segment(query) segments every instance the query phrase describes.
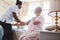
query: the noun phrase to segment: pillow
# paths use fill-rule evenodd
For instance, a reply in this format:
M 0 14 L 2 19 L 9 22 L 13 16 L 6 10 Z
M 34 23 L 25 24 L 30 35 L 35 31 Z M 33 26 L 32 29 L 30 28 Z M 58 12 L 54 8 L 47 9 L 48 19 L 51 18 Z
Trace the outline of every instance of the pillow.
M 46 26 L 45 30 L 51 31 L 55 29 L 57 27 L 54 25 L 52 25 L 47 27 Z

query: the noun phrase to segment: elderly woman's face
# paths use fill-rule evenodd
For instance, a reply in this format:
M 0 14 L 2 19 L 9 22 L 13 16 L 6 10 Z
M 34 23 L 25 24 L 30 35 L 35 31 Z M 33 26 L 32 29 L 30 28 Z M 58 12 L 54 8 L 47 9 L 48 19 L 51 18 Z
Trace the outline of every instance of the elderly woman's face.
M 40 8 L 36 8 L 35 10 L 35 14 L 38 15 L 40 15 L 41 11 L 41 9 Z

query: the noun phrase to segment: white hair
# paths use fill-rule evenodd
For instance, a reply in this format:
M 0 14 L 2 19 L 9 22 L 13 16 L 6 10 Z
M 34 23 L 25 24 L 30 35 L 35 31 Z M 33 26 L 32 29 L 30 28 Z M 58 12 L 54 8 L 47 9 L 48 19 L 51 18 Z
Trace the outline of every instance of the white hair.
M 41 11 L 42 11 L 42 8 L 40 7 L 35 8 L 38 9 Z

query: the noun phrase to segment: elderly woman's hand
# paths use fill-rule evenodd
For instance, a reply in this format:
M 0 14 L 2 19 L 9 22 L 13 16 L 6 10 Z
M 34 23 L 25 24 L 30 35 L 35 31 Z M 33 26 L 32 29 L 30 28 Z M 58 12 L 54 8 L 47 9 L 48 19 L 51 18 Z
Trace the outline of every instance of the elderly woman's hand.
M 40 24 L 40 21 L 35 21 L 33 22 L 35 26 L 36 25 Z

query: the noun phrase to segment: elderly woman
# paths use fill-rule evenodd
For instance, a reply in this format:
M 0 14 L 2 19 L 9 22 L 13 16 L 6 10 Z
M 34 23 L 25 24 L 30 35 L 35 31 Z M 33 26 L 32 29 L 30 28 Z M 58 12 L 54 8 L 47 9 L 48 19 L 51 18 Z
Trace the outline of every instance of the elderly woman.
M 20 40 L 38 40 L 40 37 L 40 32 L 42 29 L 44 23 L 44 19 L 41 14 L 42 9 L 39 7 L 38 6 L 35 10 L 36 17 L 32 18 L 28 25 L 28 29 L 26 33 L 22 34 L 19 39 Z

